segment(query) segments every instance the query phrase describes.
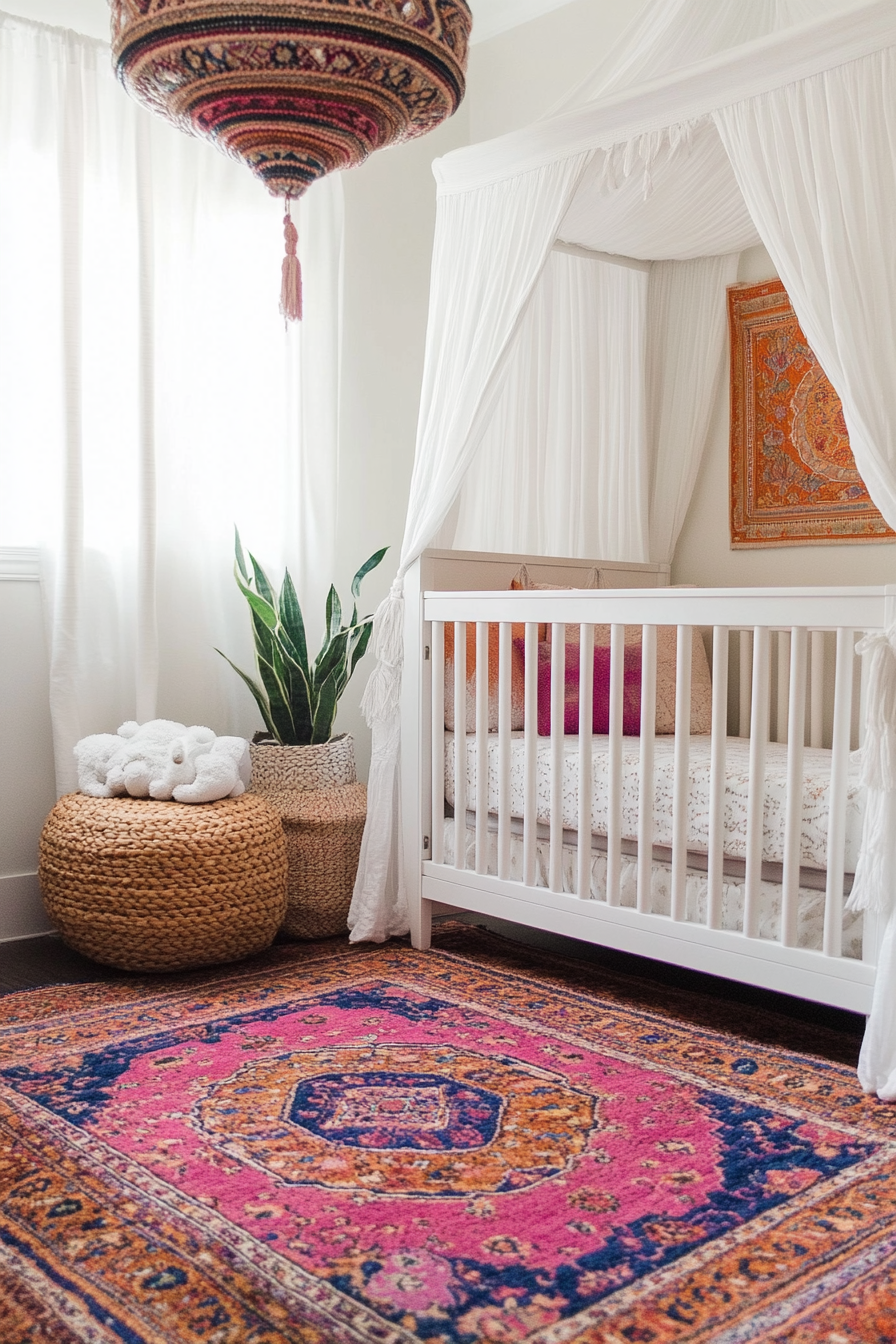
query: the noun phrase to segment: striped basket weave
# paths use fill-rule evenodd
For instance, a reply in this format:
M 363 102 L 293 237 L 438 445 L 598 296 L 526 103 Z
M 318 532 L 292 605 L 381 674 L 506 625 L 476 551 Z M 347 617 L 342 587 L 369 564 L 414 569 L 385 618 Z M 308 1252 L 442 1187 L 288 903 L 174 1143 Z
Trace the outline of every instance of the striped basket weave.
M 94 960 L 129 971 L 170 971 L 234 961 L 265 949 L 273 940 L 286 910 L 286 847 L 278 816 L 262 799 L 252 794 L 193 807 L 170 802 L 125 798 L 100 799 L 72 793 L 60 799 L 46 821 L 40 841 L 39 876 L 46 910 L 66 943 Z

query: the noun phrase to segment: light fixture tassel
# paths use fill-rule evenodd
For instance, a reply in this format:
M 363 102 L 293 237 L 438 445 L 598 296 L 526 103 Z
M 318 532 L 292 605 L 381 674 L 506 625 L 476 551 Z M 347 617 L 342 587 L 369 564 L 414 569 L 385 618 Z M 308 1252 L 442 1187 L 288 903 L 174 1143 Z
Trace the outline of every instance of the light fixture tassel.
M 280 308 L 281 315 L 288 321 L 301 321 L 303 314 L 302 278 L 300 261 L 297 255 L 298 231 L 291 218 L 287 201 L 287 212 L 284 217 L 284 227 L 286 254 L 283 260 Z

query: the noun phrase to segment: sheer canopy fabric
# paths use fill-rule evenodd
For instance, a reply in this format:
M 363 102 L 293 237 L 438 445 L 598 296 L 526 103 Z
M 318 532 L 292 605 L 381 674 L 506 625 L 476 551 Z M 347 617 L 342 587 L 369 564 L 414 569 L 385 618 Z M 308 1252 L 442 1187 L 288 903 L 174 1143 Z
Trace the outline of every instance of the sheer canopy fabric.
M 557 313 L 547 302 L 562 268 L 548 259 L 555 241 L 651 261 L 649 357 L 623 324 L 631 380 L 642 379 L 643 403 L 629 389 L 612 394 L 633 416 L 623 437 L 637 457 L 626 518 L 642 517 L 645 455 L 650 477 L 649 545 L 652 557 L 670 557 L 693 488 L 724 338 L 721 292 L 734 273 L 731 254 L 759 238 L 775 261 L 809 340 L 842 399 L 856 461 L 875 502 L 891 526 L 896 523 L 896 268 L 890 235 L 896 211 L 896 9 L 890 0 L 767 0 L 750 6 L 736 0 L 654 0 L 565 110 L 535 126 L 454 154 L 436 165 L 439 196 L 430 329 L 418 445 L 401 572 L 430 544 L 460 495 L 458 536 L 466 544 L 582 529 L 568 487 L 555 491 L 556 517 L 541 520 L 527 503 L 518 532 L 489 520 L 463 490 L 465 478 L 515 493 L 502 499 L 508 512 L 529 499 L 558 422 L 567 419 L 560 482 L 584 478 L 581 426 L 596 423 L 613 400 L 598 358 L 593 402 L 560 409 L 526 375 L 556 376 L 557 365 L 535 318 L 553 323 Z M 402 608 L 398 588 L 379 615 L 378 646 L 383 657 L 368 691 L 367 708 L 389 740 L 391 799 L 401 757 L 397 726 Z M 863 1063 L 862 1084 L 894 1095 L 896 957 L 884 956 Z M 353 939 L 406 930 L 400 895 L 371 880 L 373 865 L 362 862 L 352 914 Z M 598 326 L 569 304 L 567 390 L 573 399 L 583 384 L 581 355 L 570 352 L 573 338 L 594 340 L 617 302 L 608 288 L 595 296 Z M 365 853 L 397 853 L 397 813 L 386 800 L 372 800 Z M 896 946 L 893 913 L 886 948 Z
M 644 388 L 649 267 L 632 268 L 554 251 L 550 257 L 518 331 L 498 404 L 461 490 L 459 515 L 453 543 L 456 548 L 554 555 L 604 556 L 640 561 L 647 559 L 649 465 Z M 608 389 L 610 395 L 594 396 L 595 388 Z

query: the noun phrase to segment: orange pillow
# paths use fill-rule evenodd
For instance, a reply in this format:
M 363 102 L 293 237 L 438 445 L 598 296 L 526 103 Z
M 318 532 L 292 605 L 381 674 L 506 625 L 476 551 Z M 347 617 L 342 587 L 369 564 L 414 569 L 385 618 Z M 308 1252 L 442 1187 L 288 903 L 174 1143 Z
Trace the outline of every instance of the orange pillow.
M 515 650 L 513 641 L 525 640 L 525 624 L 514 624 L 511 628 L 511 730 L 521 730 L 524 726 L 525 675 L 524 660 Z M 488 623 L 488 732 L 498 732 L 499 623 Z M 476 731 L 476 624 L 471 622 L 466 625 L 466 732 L 471 733 Z M 455 669 L 454 654 L 455 632 L 453 623 L 445 623 L 445 729 L 455 731 Z

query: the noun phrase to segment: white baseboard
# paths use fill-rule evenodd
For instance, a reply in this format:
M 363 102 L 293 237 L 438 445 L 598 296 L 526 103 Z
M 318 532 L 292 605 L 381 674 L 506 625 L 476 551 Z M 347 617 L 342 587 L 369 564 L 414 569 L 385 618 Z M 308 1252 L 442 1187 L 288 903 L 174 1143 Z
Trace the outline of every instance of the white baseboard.
M 43 906 L 37 873 L 0 877 L 0 942 L 15 940 L 54 932 Z

